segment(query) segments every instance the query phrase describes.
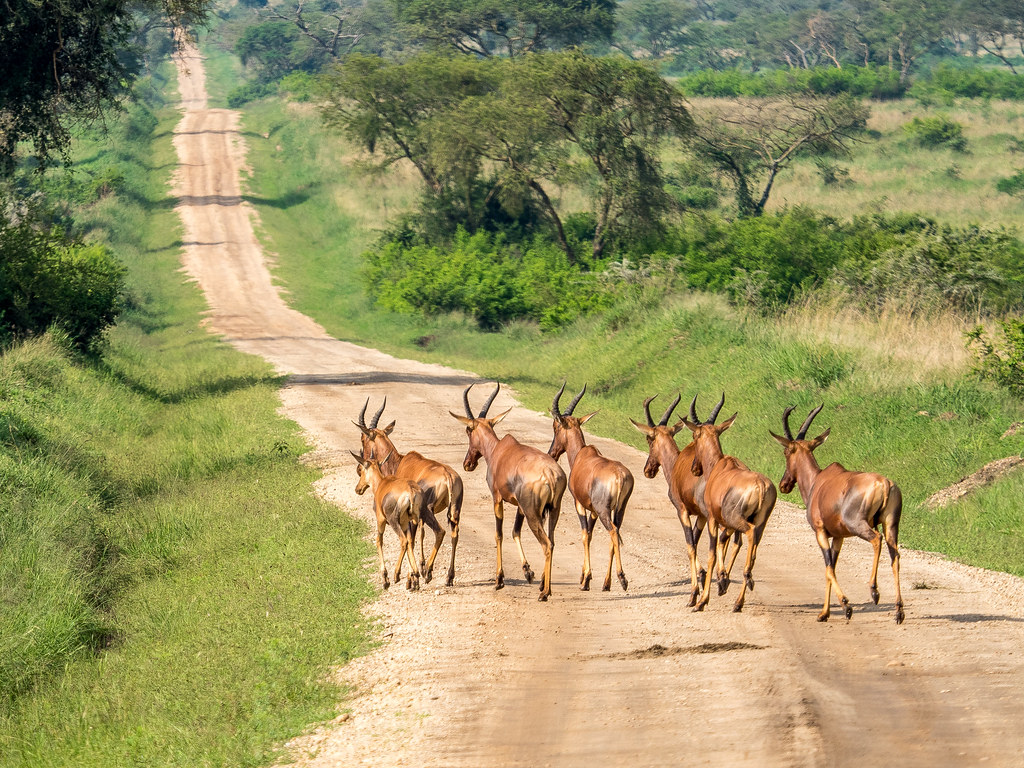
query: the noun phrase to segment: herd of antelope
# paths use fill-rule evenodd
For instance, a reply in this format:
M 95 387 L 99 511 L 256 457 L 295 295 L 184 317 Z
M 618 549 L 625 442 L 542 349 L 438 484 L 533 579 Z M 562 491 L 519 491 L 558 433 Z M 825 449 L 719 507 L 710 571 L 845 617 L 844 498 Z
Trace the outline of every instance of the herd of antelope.
M 580 417 L 573 415 L 587 386 L 562 410 L 564 383 L 552 401 L 553 440 L 547 452 L 522 444 L 508 433 L 499 438 L 494 429 L 511 409 L 492 417 L 486 416 L 499 391 L 499 384 L 474 417 L 469 400 L 470 386 L 463 392 L 464 415 L 448 412 L 465 426 L 469 444 L 463 467 L 472 473 L 483 456 L 494 507 L 496 552 L 495 589 L 504 587 L 502 547 L 505 502 L 517 507 L 512 531 L 526 580 L 531 584 L 535 578 L 520 541 L 524 520 L 543 549 L 545 559 L 539 600 L 550 597 L 554 534 L 565 488 L 572 494 L 582 533 L 584 558 L 580 580 L 582 590 L 589 590 L 592 578 L 590 544 L 598 518 L 609 534 L 609 563 L 602 590 L 611 590 L 613 566 L 623 590 L 629 586 L 621 564 L 621 526 L 635 480 L 629 469 L 586 443 L 582 427 L 595 413 Z M 653 480 L 663 466 L 669 497 L 682 524 L 689 561 L 691 590 L 689 605 L 699 612 L 708 605 L 713 577 L 720 596 L 727 592 L 731 571 L 745 538 L 747 547 L 742 583 L 733 611 L 741 612 L 747 589 L 754 589 L 753 571 L 757 550 L 778 495 L 772 480 L 724 452 L 719 438 L 735 421 L 737 414 L 716 425 L 725 394 L 704 422 L 698 417 L 696 396 L 691 403 L 688 416 L 668 425 L 681 398 L 677 395 L 656 424 L 649 409 L 654 396 L 643 401 L 646 423 L 629 420 L 646 437 L 649 449 L 643 475 Z M 387 400 L 366 423 L 367 400 L 355 423 L 361 433 L 361 452 L 355 455 L 359 476 L 356 493 L 371 492 L 377 523 L 376 542 L 384 588 L 390 585 L 383 552 L 383 532 L 389 525 L 400 538 L 400 551 L 392 580 L 397 583 L 406 558 L 410 568 L 405 587 L 418 590 L 421 576 L 428 583 L 446 530 L 437 520 L 444 511 L 452 541 L 446 585 L 453 585 L 463 491 L 462 479 L 451 467 L 413 452 L 400 454 L 389 437 L 396 422 L 378 428 Z M 853 610 L 836 579 L 835 566 L 844 540 L 854 535 L 872 543 L 874 553 L 870 582 L 871 598 L 878 604 L 877 576 L 883 536 L 891 559 L 895 588 L 895 621 L 905 620 L 899 580 L 898 530 L 902 506 L 900 488 L 882 475 L 847 470 L 838 462 L 821 469 L 812 453 L 829 437 L 829 428 L 811 440 L 805 436 L 822 405 L 810 412 L 794 438 L 789 423 L 792 406 L 782 414 L 784 436 L 770 433 L 783 449 L 787 467 L 778 487 L 785 494 L 798 486 L 825 562 L 826 576 L 825 600 L 817 621 L 828 621 L 833 587 L 848 620 Z M 710 549 L 705 567 L 700 566 L 697 545 L 706 527 Z M 680 450 L 674 437 L 685 427 L 692 440 Z M 424 540 L 426 527 L 434 533 L 433 549 L 426 557 Z M 557 461 L 565 453 L 570 468 L 568 479 Z M 417 532 L 420 536 L 420 561 L 414 556 Z

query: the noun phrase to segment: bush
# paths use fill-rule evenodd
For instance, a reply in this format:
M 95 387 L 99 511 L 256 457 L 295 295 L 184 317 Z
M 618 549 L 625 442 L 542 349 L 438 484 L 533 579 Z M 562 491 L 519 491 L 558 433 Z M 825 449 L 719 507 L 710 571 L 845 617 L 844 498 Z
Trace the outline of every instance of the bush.
M 964 152 L 967 148 L 967 141 L 963 133 L 963 126 L 959 123 L 951 120 L 941 115 L 930 117 L 916 117 L 909 123 L 904 125 L 904 130 L 918 146 L 932 149 L 949 148 L 959 152 Z
M 363 281 L 369 296 L 378 307 L 398 312 L 429 315 L 457 311 L 472 316 L 482 328 L 493 330 L 512 320 L 534 320 L 546 331 L 563 325 L 580 316 L 608 306 L 612 299 L 612 292 L 602 288 L 595 274 L 570 264 L 564 252 L 552 243 L 537 237 L 531 244 L 508 244 L 502 236 L 481 231 L 471 235 L 460 229 L 451 248 L 391 240 L 364 255 Z
M 1024 170 L 1021 170 L 1012 176 L 1001 179 L 996 182 L 997 191 L 1016 197 L 1024 197 Z
M 753 96 L 758 97 L 786 94 L 811 94 L 832 96 L 842 94 L 882 100 L 901 98 L 907 89 L 900 80 L 899 73 L 891 67 L 861 67 L 851 66 L 840 69 L 832 67 L 821 67 L 803 70 L 773 70 L 755 73 L 736 70 L 705 70 L 679 78 L 678 85 L 683 92 L 692 96 L 723 97 Z
M 255 82 L 236 87 L 227 94 L 227 103 L 229 108 L 233 109 L 237 109 L 252 101 L 272 95 L 277 91 L 273 84 Z
M 1002 339 L 987 337 L 981 325 L 966 334 L 968 348 L 976 354 L 975 371 L 983 378 L 992 380 L 1005 387 L 1016 396 L 1024 398 L 1024 320 L 1017 319 L 1000 322 Z
M 123 305 L 125 271 L 106 247 L 98 244 L 87 244 L 68 238 L 58 229 L 45 229 L 27 213 L 21 216 L 0 213 L 0 342 L 5 344 L 16 338 L 43 333 L 52 326 L 59 326 L 66 332 L 74 345 L 84 350 L 92 346 L 115 320 Z

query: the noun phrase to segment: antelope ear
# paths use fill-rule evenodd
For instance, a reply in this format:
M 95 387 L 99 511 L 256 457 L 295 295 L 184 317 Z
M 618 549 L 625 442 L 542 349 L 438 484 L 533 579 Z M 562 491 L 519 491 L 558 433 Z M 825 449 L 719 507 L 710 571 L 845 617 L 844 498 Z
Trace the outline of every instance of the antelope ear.
M 680 420 L 679 424 L 677 426 L 681 425 L 685 426 L 692 432 L 696 432 L 700 428 L 701 424 L 691 422 L 684 418 Z
M 457 420 L 468 427 L 471 427 L 474 423 L 474 419 L 463 416 L 450 411 L 449 410 L 450 415 Z
M 495 425 L 504 419 L 512 409 L 512 406 L 510 408 L 498 415 L 493 417 L 486 420 L 493 426 Z
M 649 437 L 653 436 L 654 432 L 654 429 L 646 425 L 637 422 L 631 418 L 629 418 L 630 423 L 639 431 Z
M 826 441 L 830 433 L 830 427 L 822 433 L 811 441 L 810 446 L 812 451 L 818 447 Z
M 721 424 L 716 426 L 715 428 L 718 434 L 720 435 L 730 427 L 731 427 L 733 423 L 738 415 L 738 412 L 732 415 L 731 417 Z
M 786 438 L 776 434 L 769 430 L 769 434 L 781 445 L 785 448 L 788 448 L 791 442 L 790 440 Z
M 581 426 L 589 421 L 592 417 L 596 415 L 599 411 L 595 411 L 591 413 L 580 419 L 580 424 Z
M 361 431 L 363 435 L 370 436 L 370 430 L 367 428 L 354 421 L 351 422 Z
M 683 421 L 678 421 L 674 426 L 670 428 L 669 433 L 673 438 L 686 425 Z
M 393 421 L 385 427 L 383 431 L 385 435 L 390 435 L 394 428 L 397 421 Z

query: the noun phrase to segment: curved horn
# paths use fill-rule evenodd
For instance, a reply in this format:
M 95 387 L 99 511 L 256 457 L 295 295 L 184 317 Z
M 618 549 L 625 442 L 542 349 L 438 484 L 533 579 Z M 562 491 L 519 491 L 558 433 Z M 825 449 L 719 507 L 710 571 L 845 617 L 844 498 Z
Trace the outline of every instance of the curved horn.
M 586 391 L 586 384 L 584 384 L 583 388 L 574 398 L 571 402 L 567 410 L 566 415 L 572 415 L 576 406 L 577 406 Z
M 652 395 L 644 400 L 643 406 L 647 421 L 648 426 L 652 427 L 656 426 L 651 415 L 650 410 L 650 404 L 658 395 Z
M 500 383 L 496 382 L 496 389 L 488 399 L 482 408 L 477 418 L 484 418 L 497 395 L 500 389 Z
M 689 413 L 689 418 L 692 423 L 699 424 L 701 423 L 699 418 L 696 413 L 696 407 L 697 395 L 695 395 L 691 403 Z
M 796 438 L 800 440 L 805 439 L 806 433 L 812 421 L 820 412 L 823 409 L 824 403 L 811 412 L 803 424 Z
M 552 404 L 552 415 L 561 422 L 562 415 L 560 411 L 559 400 L 564 391 L 566 384 L 564 380 L 560 389 L 554 397 Z
M 668 408 L 664 413 L 659 423 L 659 426 L 666 426 L 671 415 L 674 410 L 678 405 L 681 400 L 681 394 L 677 394 L 676 398 L 671 403 Z
M 468 395 L 471 388 L 472 388 L 473 384 L 470 384 L 465 390 L 463 394 L 464 405 L 467 417 L 471 419 L 474 418 L 470 407 Z
M 795 408 L 795 406 L 789 406 L 784 410 L 783 417 L 784 434 L 787 439 L 794 440 L 788 420 L 791 413 Z
M 715 407 L 711 413 L 707 422 L 704 423 L 710 424 L 714 424 L 718 416 L 720 411 L 724 405 L 725 400 L 725 396 L 723 392 L 719 403 Z
M 383 402 L 371 421 L 370 426 L 371 429 L 376 429 L 380 418 L 383 412 L 386 405 L 386 395 Z
M 365 413 L 368 406 L 369 398 L 367 398 L 361 411 L 358 418 L 357 426 L 363 429 L 367 429 L 365 421 Z

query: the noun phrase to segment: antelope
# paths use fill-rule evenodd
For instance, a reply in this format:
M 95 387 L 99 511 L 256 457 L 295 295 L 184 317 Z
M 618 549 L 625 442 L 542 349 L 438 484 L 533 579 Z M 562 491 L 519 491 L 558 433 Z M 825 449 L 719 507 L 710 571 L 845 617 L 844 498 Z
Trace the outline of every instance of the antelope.
M 828 621 L 830 614 L 831 592 L 834 588 L 849 620 L 853 610 L 838 584 L 835 573 L 836 563 L 845 538 L 856 536 L 871 543 L 874 551 L 869 587 L 873 603 L 878 604 L 877 574 L 883 536 L 877 529 L 881 523 L 891 561 L 895 587 L 895 622 L 900 625 L 904 620 L 904 606 L 901 595 L 899 573 L 898 531 L 902 508 L 902 495 L 898 486 L 882 475 L 848 470 L 836 461 L 821 470 L 812 453 L 829 437 L 830 428 L 811 440 L 806 440 L 806 434 L 813 420 L 823 408 L 823 404 L 810 412 L 795 438 L 791 434 L 788 418 L 795 407 L 785 408 L 783 415 L 785 438 L 770 431 L 771 436 L 784 447 L 786 470 L 779 484 L 781 493 L 790 493 L 797 484 L 806 507 L 807 519 L 814 532 L 825 562 L 826 572 L 826 587 L 824 605 L 817 621 Z
M 373 496 L 377 527 L 376 543 L 379 557 L 384 590 L 390 586 L 383 551 L 383 531 L 388 524 L 399 536 L 401 548 L 394 572 L 394 583 L 399 581 L 402 562 L 407 553 L 411 571 L 406 583 L 406 589 L 418 591 L 420 573 L 414 558 L 415 537 L 424 503 L 423 493 L 417 485 L 407 480 L 383 474 L 381 467 L 387 460 L 366 459 L 350 451 L 358 464 L 359 478 L 355 490 L 358 495 L 363 495 L 368 488 Z
M 694 475 L 705 478 L 703 498 L 709 536 L 709 558 L 701 596 L 694 607 L 694 611 L 702 611 L 709 602 L 712 574 L 717 561 L 719 595 L 724 594 L 728 586 L 728 569 L 725 563 L 725 548 L 734 533 L 746 536 L 748 545 L 743 584 L 733 610 L 740 613 L 744 603 L 746 590 L 755 588 L 751 573 L 756 557 L 756 551 L 777 498 L 776 488 L 767 477 L 751 470 L 739 459 L 723 454 L 719 436 L 732 425 L 738 414 L 734 414 L 721 425 L 693 422 L 683 419 L 683 423 L 692 431 L 695 450 L 691 470 Z M 713 412 L 716 417 L 724 403 L 724 394 Z
M 427 584 L 431 581 L 433 565 L 445 534 L 436 517 L 445 510 L 451 533 L 451 558 L 447 575 L 446 586 L 453 586 L 455 573 L 455 556 L 458 542 L 460 516 L 463 497 L 463 482 L 460 476 L 448 465 L 429 459 L 414 451 L 404 454 L 398 452 L 389 437 L 395 426 L 394 420 L 382 429 L 377 426 L 386 405 L 386 398 L 368 426 L 364 420 L 369 398 L 364 405 L 357 422 L 353 422 L 361 431 L 362 457 L 366 459 L 376 456 L 388 456 L 381 469 L 385 475 L 392 475 L 417 483 L 426 498 L 422 522 L 435 533 L 435 542 L 428 560 L 424 558 L 425 526 L 420 525 L 420 566 Z
M 534 575 L 527 561 L 521 542 L 521 530 L 524 518 L 543 549 L 546 560 L 538 599 L 545 602 L 551 594 L 551 569 L 555 530 L 566 485 L 566 477 L 556 461 L 541 451 L 521 444 L 508 433 L 499 440 L 493 428 L 508 414 L 511 408 L 492 418 L 485 417 L 500 388 L 499 383 L 475 418 L 469 404 L 470 385 L 463 394 L 466 417 L 448 411 L 451 415 L 466 427 L 469 446 L 463 465 L 466 472 L 474 472 L 482 455 L 487 465 L 487 482 L 491 491 L 495 518 L 497 562 L 495 589 L 503 588 L 502 548 L 503 506 L 505 502 L 515 505 L 517 509 L 512 535 L 517 546 L 527 582 L 532 584 Z M 543 529 L 546 517 L 547 532 Z
M 611 536 L 608 572 L 603 585 L 603 591 L 610 591 L 613 562 L 617 565 L 617 575 L 623 589 L 627 591 L 628 583 L 621 564 L 621 538 L 619 534 L 626 506 L 633 490 L 634 477 L 622 463 L 603 457 L 596 448 L 586 445 L 581 427 L 595 415 L 596 411 L 581 418 L 574 417 L 572 413 L 586 391 L 586 384 L 564 413 L 559 410 L 559 400 L 566 387 L 564 383 L 552 402 L 553 428 L 553 441 L 547 453 L 556 461 L 566 452 L 570 468 L 568 487 L 573 497 L 581 528 L 584 550 L 584 561 L 581 576 L 581 590 L 588 591 L 592 577 L 590 547 L 594 527 L 598 517 Z
M 699 502 L 703 492 L 703 481 L 691 471 L 695 453 L 695 443 L 691 442 L 680 451 L 675 441 L 675 435 L 685 426 L 681 420 L 673 426 L 668 426 L 668 422 L 681 397 L 677 395 L 656 425 L 650 413 L 650 404 L 655 399 L 655 395 L 646 399 L 643 404 L 647 425 L 629 419 L 635 428 L 646 436 L 649 448 L 649 456 L 644 468 L 644 475 L 651 480 L 657 476 L 660 466 L 664 466 L 669 498 L 675 508 L 684 532 L 690 569 L 691 594 L 688 605 L 695 606 L 706 573 L 698 562 L 697 545 L 708 520 Z M 690 421 L 697 424 L 715 424 L 720 408 L 713 410 L 707 422 L 701 422 L 696 413 L 696 396 L 690 405 Z M 727 571 L 731 571 L 731 560 Z

